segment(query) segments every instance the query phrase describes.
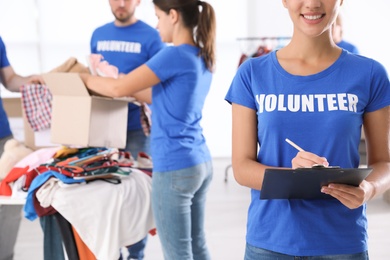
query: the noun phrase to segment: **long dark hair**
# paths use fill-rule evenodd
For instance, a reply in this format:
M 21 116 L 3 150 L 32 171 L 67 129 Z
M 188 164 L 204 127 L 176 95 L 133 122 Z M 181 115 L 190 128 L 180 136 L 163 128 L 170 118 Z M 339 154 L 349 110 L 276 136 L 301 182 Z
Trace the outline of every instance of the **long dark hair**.
M 177 10 L 181 15 L 185 26 L 193 30 L 194 30 L 194 39 L 195 43 L 200 49 L 200 55 L 204 58 L 207 67 L 210 71 L 214 71 L 215 61 L 215 46 L 216 24 L 215 12 L 212 6 L 207 2 L 196 0 L 153 0 L 153 3 L 161 10 L 168 14 L 171 9 Z

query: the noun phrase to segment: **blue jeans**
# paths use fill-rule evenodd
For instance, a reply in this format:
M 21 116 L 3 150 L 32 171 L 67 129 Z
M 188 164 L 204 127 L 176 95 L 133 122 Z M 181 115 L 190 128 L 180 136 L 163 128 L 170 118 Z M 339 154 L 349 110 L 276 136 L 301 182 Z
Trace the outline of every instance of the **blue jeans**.
M 65 258 L 63 245 L 62 240 L 61 232 L 55 219 L 54 215 L 46 215 L 48 216 L 43 216 L 39 218 L 40 223 L 44 234 L 44 243 L 43 247 L 44 253 L 44 260 L 49 260 L 53 259 L 60 260 L 64 260 Z
M 246 244 L 245 256 L 244 260 L 369 260 L 368 252 L 364 252 L 355 254 L 339 255 L 312 256 L 294 256 L 282 254 L 271 251 L 266 250 L 259 248 Z
M 205 206 L 206 196 L 213 174 L 212 163 L 211 161 L 188 168 L 174 171 L 164 172 L 153 172 L 152 185 L 152 207 L 158 235 L 160 239 L 165 259 L 174 260 L 208 260 L 210 257 L 206 244 L 204 228 Z
M 125 150 L 130 152 L 134 158 L 135 159 L 136 159 L 138 152 L 144 152 L 150 155 L 150 137 L 145 135 L 142 129 L 138 130 L 131 130 L 127 132 L 127 138 Z

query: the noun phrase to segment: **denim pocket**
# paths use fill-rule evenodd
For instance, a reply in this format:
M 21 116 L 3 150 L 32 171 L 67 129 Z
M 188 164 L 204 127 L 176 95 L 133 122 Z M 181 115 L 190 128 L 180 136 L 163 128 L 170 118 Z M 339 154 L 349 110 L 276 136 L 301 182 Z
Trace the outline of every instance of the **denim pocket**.
M 201 183 L 201 175 L 199 171 L 200 170 L 195 168 L 197 167 L 190 167 L 192 168 L 188 168 L 181 170 L 172 172 L 172 189 L 179 192 L 186 193 L 193 193 L 200 187 Z

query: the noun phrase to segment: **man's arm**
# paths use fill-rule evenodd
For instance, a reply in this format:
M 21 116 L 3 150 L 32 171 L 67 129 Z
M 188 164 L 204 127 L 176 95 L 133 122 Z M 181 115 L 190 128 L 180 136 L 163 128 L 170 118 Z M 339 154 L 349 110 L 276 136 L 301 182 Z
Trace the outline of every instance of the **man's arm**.
M 6 66 L 8 67 L 1 68 L 0 71 L 0 78 L 1 82 L 5 87 L 7 89 L 11 91 L 12 92 L 19 92 L 22 85 L 29 84 L 44 84 L 44 82 L 43 78 L 39 75 L 21 76 L 15 73 L 14 68 L 13 70 L 12 66 Z

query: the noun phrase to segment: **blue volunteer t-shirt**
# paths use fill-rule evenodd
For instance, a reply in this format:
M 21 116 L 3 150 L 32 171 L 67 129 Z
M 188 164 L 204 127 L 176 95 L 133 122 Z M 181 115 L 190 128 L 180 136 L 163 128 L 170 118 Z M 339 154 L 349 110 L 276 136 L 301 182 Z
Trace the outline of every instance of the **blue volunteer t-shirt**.
M 377 110 L 390 105 L 390 85 L 384 66 L 373 60 L 344 51 L 334 64 L 320 73 L 307 76 L 298 76 L 290 74 L 281 67 L 274 52 L 258 58 L 250 59 L 241 65 L 226 96 L 227 101 L 253 109 L 257 112 L 259 152 L 258 161 L 266 165 L 291 168 L 291 160 L 298 152 L 285 141 L 287 137 L 305 150 L 327 158 L 330 164 L 348 168 L 357 168 L 359 164 L 358 146 L 360 141 L 363 114 Z M 285 254 L 301 256 L 311 256 L 331 254 L 352 254 L 367 250 L 367 222 L 365 205 L 353 210 L 349 209 L 336 200 L 260 200 L 260 191 L 251 189 L 251 202 L 248 213 L 247 242 L 251 245 Z
M 158 172 L 177 170 L 193 166 L 211 160 L 211 158 L 201 126 L 202 112 L 205 100 L 210 88 L 212 77 L 211 72 L 206 68 L 204 60 L 198 55 L 199 48 L 185 44 L 183 45 L 166 47 L 148 61 L 146 64 L 157 76 L 161 80 L 161 84 L 152 88 L 153 111 L 152 116 L 151 147 L 153 160 L 154 170 Z
M 93 32 L 90 43 L 91 53 L 101 54 L 107 62 L 117 67 L 120 73 L 126 74 L 143 64 L 147 61 L 161 49 L 166 45 L 161 40 L 158 31 L 142 21 L 139 20 L 135 23 L 125 27 L 119 27 L 114 24 L 114 22 L 108 23 L 98 28 Z M 129 102 L 128 123 L 128 130 L 135 130 L 142 129 L 140 118 L 140 107 Z
M 0 138 L 2 138 L 8 136 L 12 134 L 7 116 L 3 106 L 2 100 L 0 97 Z M 3 42 L 1 36 L 0 39 L 0 69 L 10 66 L 10 64 L 8 60 L 6 52 L 6 48 Z
M 350 43 L 346 41 L 343 40 L 336 44 L 341 48 L 342 48 L 354 54 L 359 54 L 359 51 L 357 47 L 351 43 Z

